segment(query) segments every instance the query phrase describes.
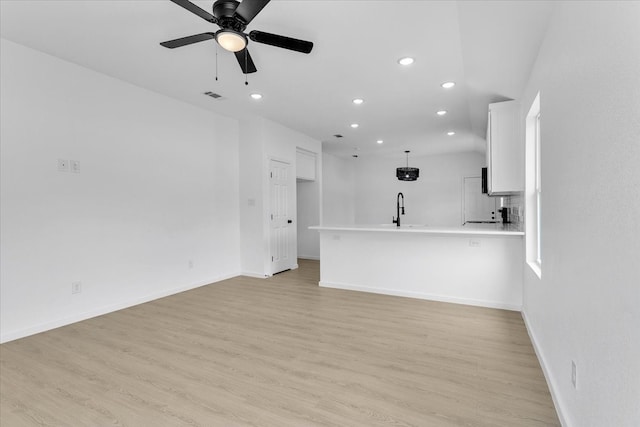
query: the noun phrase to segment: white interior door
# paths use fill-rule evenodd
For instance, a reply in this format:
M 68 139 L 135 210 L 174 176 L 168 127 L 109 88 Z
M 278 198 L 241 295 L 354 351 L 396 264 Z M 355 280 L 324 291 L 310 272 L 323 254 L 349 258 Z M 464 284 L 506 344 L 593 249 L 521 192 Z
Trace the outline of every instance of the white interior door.
M 464 222 L 488 222 L 497 221 L 497 202 L 498 198 L 490 197 L 486 194 L 482 194 L 482 181 L 481 177 L 464 177 Z
M 291 193 L 294 189 L 291 184 L 291 165 L 287 163 L 271 159 L 270 164 L 271 225 L 270 227 L 271 259 L 271 273 L 275 274 L 279 272 L 293 268 L 295 265 L 294 253 L 293 212 L 293 198 Z

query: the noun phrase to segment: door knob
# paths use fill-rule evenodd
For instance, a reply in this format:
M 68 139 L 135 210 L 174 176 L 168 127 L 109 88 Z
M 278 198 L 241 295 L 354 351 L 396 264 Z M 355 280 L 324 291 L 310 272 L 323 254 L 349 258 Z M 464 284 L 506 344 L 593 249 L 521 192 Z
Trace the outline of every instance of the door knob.
M 288 221 L 287 219 L 287 223 L 291 224 L 293 221 L 289 219 Z

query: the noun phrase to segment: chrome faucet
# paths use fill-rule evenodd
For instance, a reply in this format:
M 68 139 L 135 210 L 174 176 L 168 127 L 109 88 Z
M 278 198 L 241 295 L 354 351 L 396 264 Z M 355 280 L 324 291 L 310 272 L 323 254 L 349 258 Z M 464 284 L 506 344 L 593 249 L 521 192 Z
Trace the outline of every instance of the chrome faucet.
M 399 192 L 397 196 L 397 218 L 393 218 L 393 219 L 392 223 L 397 225 L 397 227 L 400 227 L 401 223 L 400 218 L 401 213 L 403 215 L 405 214 L 404 201 L 404 197 L 403 193 Z M 402 207 L 400 204 L 400 199 L 402 196 Z

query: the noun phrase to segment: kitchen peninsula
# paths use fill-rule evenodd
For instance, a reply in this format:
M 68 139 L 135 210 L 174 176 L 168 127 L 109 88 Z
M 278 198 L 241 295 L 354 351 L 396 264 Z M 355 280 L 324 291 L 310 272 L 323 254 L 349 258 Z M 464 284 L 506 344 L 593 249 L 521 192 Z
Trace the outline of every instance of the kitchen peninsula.
M 437 227 L 431 226 L 382 224 L 384 225 L 346 225 L 309 227 L 320 232 L 320 286 L 481 306 L 514 310 L 520 310 L 522 305 L 523 257 L 523 232 L 500 224 L 469 224 L 458 227 Z

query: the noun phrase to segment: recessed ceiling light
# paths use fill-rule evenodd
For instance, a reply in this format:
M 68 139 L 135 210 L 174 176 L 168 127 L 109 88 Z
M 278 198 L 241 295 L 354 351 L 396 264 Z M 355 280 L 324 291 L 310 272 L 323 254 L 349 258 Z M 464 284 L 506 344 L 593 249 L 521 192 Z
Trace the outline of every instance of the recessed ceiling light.
M 363 104 L 364 100 L 360 98 L 355 98 L 357 99 L 353 99 L 352 102 L 357 105 Z
M 249 96 L 255 100 L 258 100 L 262 98 L 263 96 L 261 94 L 257 93 L 253 93 Z
M 377 142 L 376 140 L 377 144 L 382 144 L 383 142 L 383 140 L 377 140 Z
M 359 124 L 355 123 L 354 123 L 350 125 L 352 129 L 353 127 L 354 129 L 359 127 Z
M 455 82 L 445 82 L 440 85 L 444 88 L 447 89 L 451 88 L 455 86 Z
M 442 116 L 448 113 L 447 112 L 446 110 L 440 110 L 439 112 L 438 110 L 436 114 Z
M 408 66 L 406 65 L 411 65 L 414 61 L 414 59 L 410 57 L 406 57 L 399 59 L 398 62 L 401 65 Z
M 451 131 L 447 132 L 448 137 L 449 136 L 452 136 L 456 134 L 454 133 L 456 132 Z

